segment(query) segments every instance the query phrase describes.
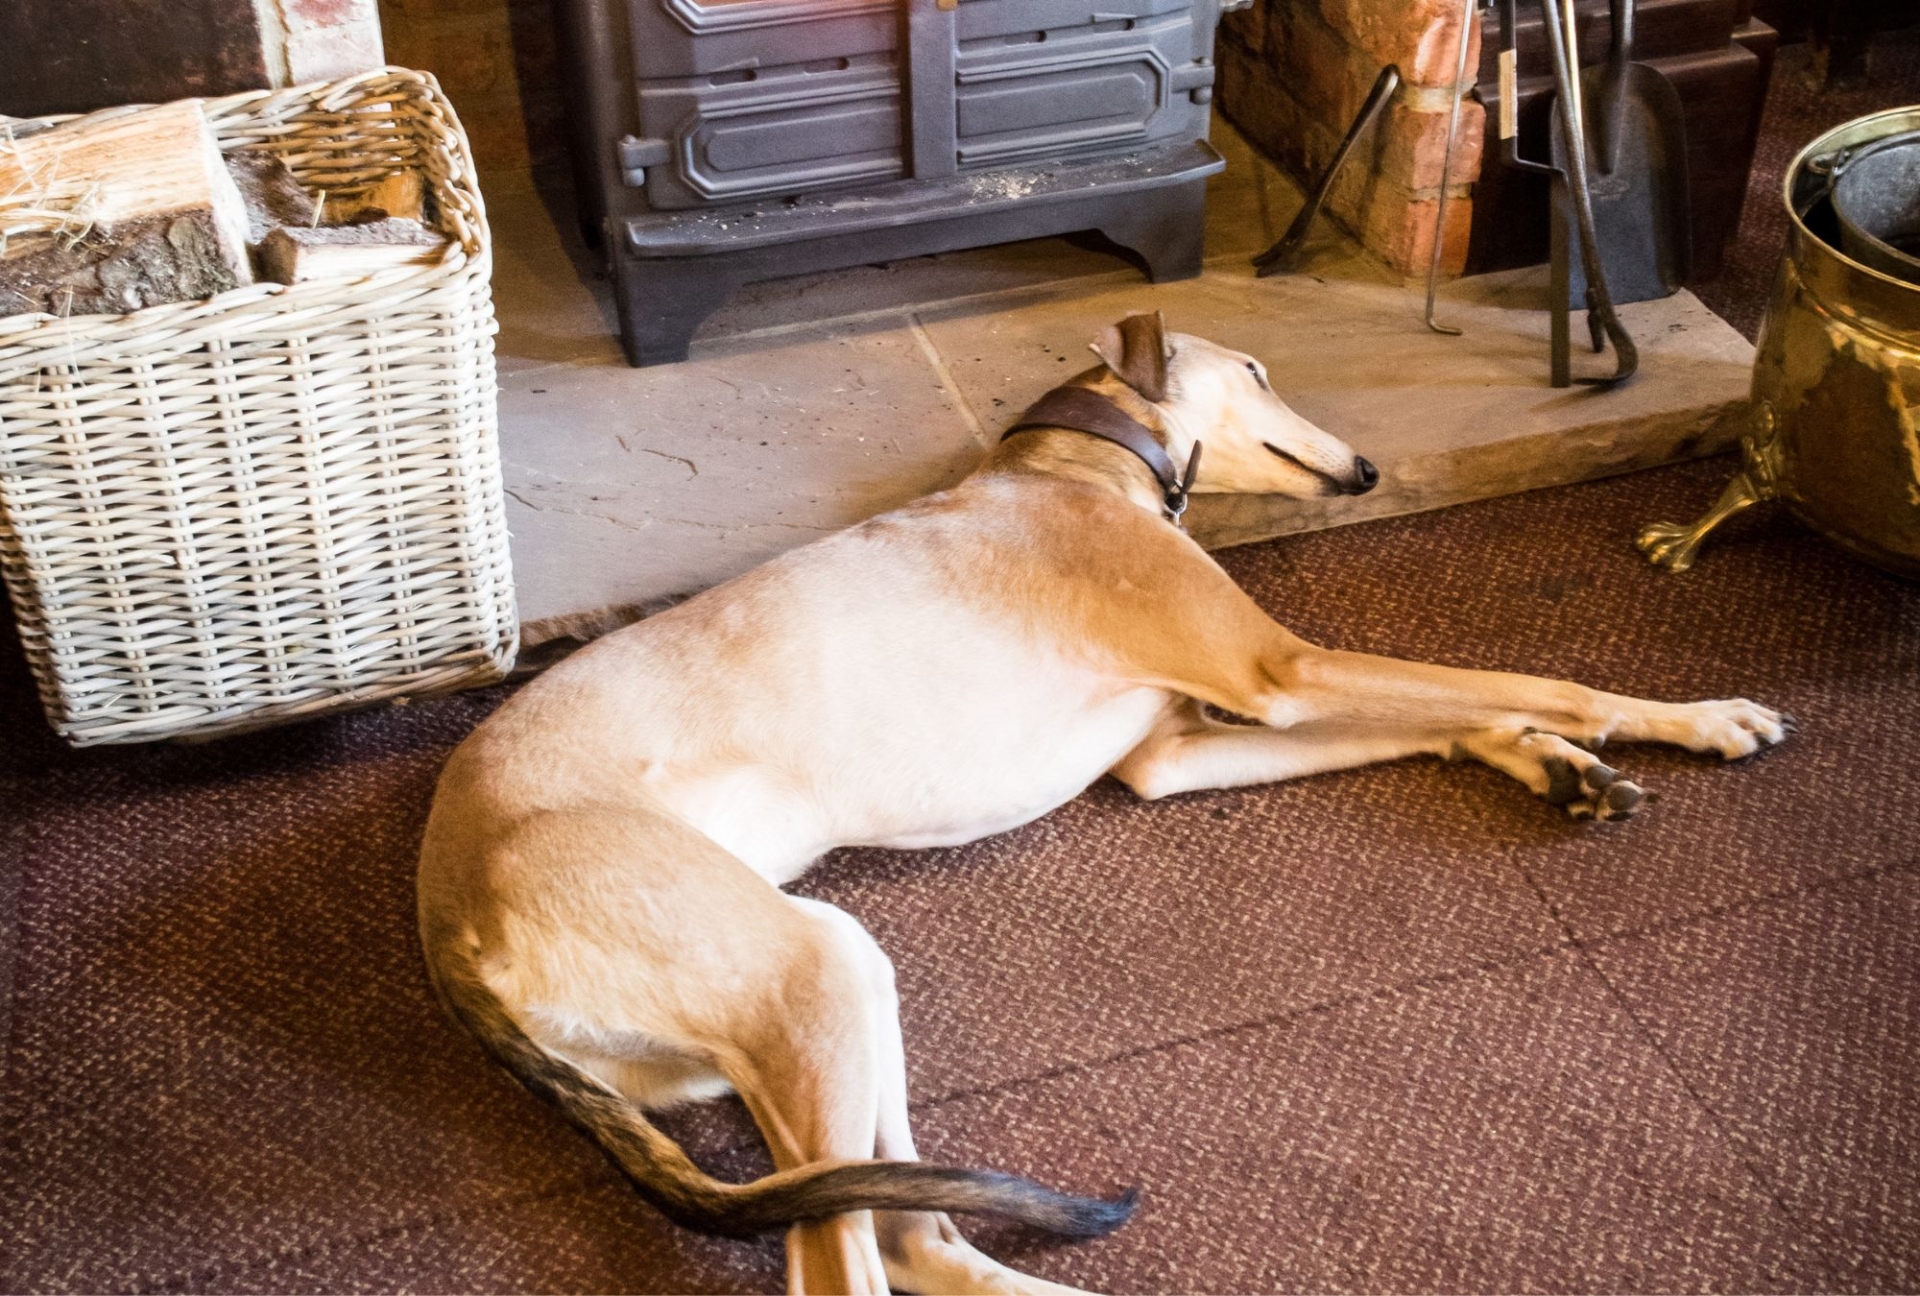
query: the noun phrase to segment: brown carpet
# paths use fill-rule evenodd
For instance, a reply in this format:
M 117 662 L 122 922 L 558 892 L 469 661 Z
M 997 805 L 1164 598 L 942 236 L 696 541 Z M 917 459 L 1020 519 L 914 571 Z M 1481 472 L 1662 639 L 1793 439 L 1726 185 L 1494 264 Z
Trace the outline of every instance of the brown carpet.
M 1658 696 L 1754 695 L 1797 712 L 1804 732 L 1780 751 L 1736 767 L 1660 749 L 1618 749 L 1614 760 L 1663 797 L 1632 824 L 1582 828 L 1487 769 L 1425 761 L 1144 806 L 1110 783 L 1031 827 L 959 850 L 836 855 L 804 884 L 866 921 L 899 964 L 918 1130 L 928 1157 L 1003 1166 L 1083 1190 L 1143 1185 L 1140 1216 L 1112 1239 L 1068 1247 L 982 1224 L 982 1243 L 1049 1278 L 1113 1290 L 1911 1290 L 1920 1285 L 1920 794 L 1908 748 L 1920 722 L 1920 592 L 1853 564 L 1783 520 L 1744 522 L 1682 579 L 1655 574 L 1627 546 L 1635 521 L 1697 512 L 1728 470 L 1720 461 L 1279 542 L 1227 554 L 1230 570 L 1285 622 L 1324 643 L 1456 663 L 1531 669 Z M 706 1241 L 673 1228 L 638 1202 L 592 1149 L 487 1062 L 431 1003 L 411 930 L 412 859 L 438 763 L 499 694 L 470 695 L 195 747 L 67 753 L 43 733 L 15 661 L 2 689 L 21 926 L 3 1103 L 8 1169 L 0 1209 L 0 1285 L 10 1290 L 767 1290 L 780 1282 L 779 1244 Z M 708 1165 L 735 1176 L 765 1168 L 743 1113 L 720 1103 L 671 1123 Z

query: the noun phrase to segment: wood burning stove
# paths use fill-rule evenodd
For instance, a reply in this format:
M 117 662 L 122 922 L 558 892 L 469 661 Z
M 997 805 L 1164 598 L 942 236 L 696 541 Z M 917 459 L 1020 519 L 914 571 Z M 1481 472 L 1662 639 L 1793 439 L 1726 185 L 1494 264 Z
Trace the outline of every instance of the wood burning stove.
M 1089 230 L 1140 256 L 1155 281 L 1199 273 L 1205 179 L 1224 165 L 1207 140 L 1214 32 L 1224 0 L 560 0 L 561 25 L 585 218 L 611 256 L 628 359 L 636 366 L 684 359 L 693 330 L 733 289 L 748 281 L 1047 235 Z

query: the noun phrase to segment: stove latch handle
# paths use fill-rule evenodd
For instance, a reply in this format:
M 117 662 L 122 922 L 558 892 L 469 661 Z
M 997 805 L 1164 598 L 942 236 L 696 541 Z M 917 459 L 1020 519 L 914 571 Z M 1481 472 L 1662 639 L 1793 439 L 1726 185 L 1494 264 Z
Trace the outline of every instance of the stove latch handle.
M 1194 103 L 1204 105 L 1211 102 L 1216 74 L 1216 69 L 1211 59 L 1201 58 L 1190 64 L 1173 70 L 1169 79 L 1171 94 L 1189 93 Z
M 638 188 L 646 184 L 646 168 L 668 163 L 672 157 L 672 141 L 659 138 L 644 138 L 628 135 L 618 140 L 617 157 L 623 181 L 628 186 Z

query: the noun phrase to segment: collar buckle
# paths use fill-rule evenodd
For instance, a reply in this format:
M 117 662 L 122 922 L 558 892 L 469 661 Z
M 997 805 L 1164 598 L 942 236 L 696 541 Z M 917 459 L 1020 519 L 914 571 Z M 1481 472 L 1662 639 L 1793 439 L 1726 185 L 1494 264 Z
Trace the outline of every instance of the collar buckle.
M 1193 446 L 1183 475 L 1177 483 L 1165 487 L 1165 509 L 1168 520 L 1184 529 L 1183 515 L 1187 511 L 1201 456 L 1202 443 L 1196 440 Z

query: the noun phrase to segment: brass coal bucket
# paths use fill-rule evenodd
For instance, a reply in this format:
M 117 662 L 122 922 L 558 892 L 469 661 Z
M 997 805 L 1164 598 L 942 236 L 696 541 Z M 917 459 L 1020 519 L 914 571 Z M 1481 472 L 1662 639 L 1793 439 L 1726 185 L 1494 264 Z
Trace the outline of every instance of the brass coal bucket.
M 1831 198 L 1836 173 L 1869 144 L 1920 129 L 1920 105 L 1865 116 L 1818 137 L 1794 158 L 1783 187 L 1791 226 L 1787 250 L 1775 282 L 1755 359 L 1750 422 L 1742 438 L 1743 466 L 1711 510 L 1694 524 L 1655 523 L 1642 529 L 1636 543 L 1652 562 L 1674 572 L 1687 571 L 1706 535 L 1728 518 L 1762 500 L 1779 499 L 1803 522 L 1855 554 L 1897 575 L 1920 578 L 1920 285 L 1844 256 L 1840 226 Z

